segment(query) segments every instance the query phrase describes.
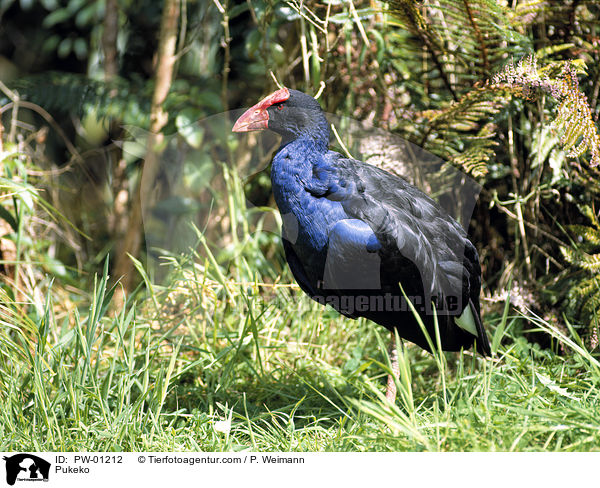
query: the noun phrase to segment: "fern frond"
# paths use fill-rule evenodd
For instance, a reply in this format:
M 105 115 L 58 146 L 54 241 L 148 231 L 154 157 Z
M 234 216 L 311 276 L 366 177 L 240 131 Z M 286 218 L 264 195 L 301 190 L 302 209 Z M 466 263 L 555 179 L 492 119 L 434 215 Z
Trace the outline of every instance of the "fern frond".
M 581 268 L 594 273 L 598 273 L 600 270 L 600 254 L 588 254 L 581 251 L 563 247 L 559 249 L 567 262 Z
M 420 5 L 416 0 L 393 0 L 389 2 L 390 7 L 390 11 L 395 17 L 398 20 L 402 23 L 407 30 L 416 31 L 426 28 L 426 22 L 419 9 Z
M 572 287 L 572 296 L 578 298 L 585 298 L 589 297 L 592 293 L 600 292 L 598 277 L 592 275 L 592 277 L 582 280 L 579 282 L 577 287 Z
M 507 9 L 494 0 L 388 0 L 389 12 L 398 29 L 396 40 L 400 56 L 407 55 L 406 63 L 418 57 L 424 61 L 409 71 L 404 71 L 405 86 L 415 100 L 421 99 L 426 110 L 415 113 L 416 117 L 412 122 L 413 127 L 404 127 L 400 121 L 401 130 L 414 142 L 475 176 L 483 176 L 487 171 L 488 162 L 495 157 L 492 124 L 486 126 L 509 100 L 508 89 L 481 84 L 505 63 L 504 57 L 507 49 L 512 52 L 523 53 L 530 49 L 530 41 L 511 25 Z
M 578 208 L 591 224 L 591 226 L 583 225 L 569 225 L 568 229 L 574 234 L 577 244 L 575 248 L 560 247 L 560 251 L 566 261 L 581 269 L 573 274 L 574 281 L 571 285 L 568 292 L 568 310 L 578 316 L 584 317 L 586 321 L 595 317 L 600 306 L 600 255 L 598 251 L 600 244 L 600 224 L 597 217 L 590 206 L 583 205 Z
M 389 11 L 402 27 L 413 34 L 419 40 L 420 48 L 425 50 L 431 56 L 438 71 L 435 76 L 442 77 L 454 74 L 454 79 L 462 81 L 467 77 L 478 79 L 487 78 L 493 69 L 500 65 L 507 48 L 512 52 L 523 53 L 522 49 L 529 46 L 529 41 L 511 25 L 507 9 L 503 7 L 497 2 L 490 0 L 442 0 L 418 2 L 414 0 L 389 0 Z M 444 61 L 443 71 L 436 60 L 436 56 Z
M 511 10 L 510 20 L 512 25 L 516 27 L 524 27 L 533 23 L 539 15 L 543 14 L 548 10 L 549 4 L 547 0 L 526 0 L 518 3 L 515 8 Z
M 592 208 L 588 205 L 582 205 L 578 207 L 581 212 L 596 229 L 600 229 L 600 223 L 597 218 Z
M 568 225 L 569 230 L 585 241 L 585 244 L 588 245 L 600 246 L 600 230 L 587 226 L 581 225 Z
M 488 172 L 487 165 L 495 156 L 495 152 L 493 148 L 499 144 L 493 139 L 496 133 L 494 124 L 487 124 L 478 132 L 477 136 L 468 139 L 476 140 L 478 142 L 467 149 L 458 155 L 449 160 L 455 166 L 460 167 L 467 173 L 477 177 L 485 176 Z
M 580 316 L 582 315 L 588 319 L 595 317 L 600 306 L 600 279 L 595 274 L 594 276 L 584 279 L 578 281 L 576 285 L 571 287 L 567 296 L 569 305 L 568 306 L 571 312 L 576 311 Z
M 597 312 L 600 306 L 600 292 L 592 295 L 588 299 L 584 301 L 582 308 L 582 312 L 591 317 L 597 316 Z
M 481 122 L 490 120 L 506 104 L 507 100 L 505 91 L 487 86 L 473 89 L 465 95 L 457 102 L 450 103 L 444 109 L 423 111 L 419 115 L 429 121 L 428 132 L 443 135 L 443 144 L 439 149 L 439 154 L 468 173 L 476 177 L 482 176 L 487 173 L 487 164 L 495 155 L 493 148 L 498 144 L 492 140 L 496 133 L 496 128 L 494 124 L 488 122 L 480 128 Z M 456 146 L 457 139 L 461 142 L 460 148 Z
M 499 111 L 506 102 L 504 91 L 489 87 L 473 88 L 457 102 L 452 102 L 445 108 L 437 110 L 430 110 L 421 112 L 420 115 L 428 119 L 435 128 L 442 128 L 451 126 L 455 126 L 458 130 L 472 130 L 478 127 L 478 121 L 495 114 Z
M 528 99 L 533 99 L 541 92 L 549 94 L 559 103 L 558 109 L 552 125 L 559 135 L 560 142 L 569 157 L 578 157 L 589 151 L 591 156 L 590 165 L 595 166 L 600 165 L 600 137 L 596 128 L 586 96 L 579 90 L 579 83 L 574 65 L 570 62 L 554 63 L 550 66 L 541 69 L 537 67 L 537 60 L 535 56 L 531 55 L 520 60 L 516 65 L 512 62 L 508 63 L 502 71 L 496 74 L 493 78 L 492 86 L 503 86 L 509 88 L 514 95 Z M 558 77 L 553 80 L 548 74 L 550 68 L 555 68 L 559 63 L 562 68 Z
M 145 120 L 150 110 L 150 90 L 145 94 L 145 85 L 136 86 L 132 83 L 124 80 L 115 80 L 109 83 L 103 81 L 91 79 L 85 75 L 63 72 L 51 72 L 40 75 L 35 75 L 20 79 L 12 84 L 14 88 L 18 90 L 21 96 L 51 112 L 73 113 L 80 117 L 93 109 L 99 118 L 110 117 L 115 117 L 129 124 L 142 124 L 141 120 Z

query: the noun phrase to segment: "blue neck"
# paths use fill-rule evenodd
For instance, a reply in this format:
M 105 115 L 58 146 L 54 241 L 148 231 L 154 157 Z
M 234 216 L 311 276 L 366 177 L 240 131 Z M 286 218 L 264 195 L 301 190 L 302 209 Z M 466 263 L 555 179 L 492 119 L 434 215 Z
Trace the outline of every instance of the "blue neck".
M 327 181 L 320 180 L 329 171 L 329 164 L 327 160 L 327 143 L 324 138 L 318 139 L 304 136 L 288 141 L 283 141 L 280 149 L 274 157 L 271 172 L 272 188 L 275 200 L 283 219 L 283 230 L 285 238 L 294 245 L 298 242 L 303 243 L 307 254 L 304 258 L 311 260 L 316 258 L 311 254 L 325 252 L 328 238 L 328 229 L 337 221 L 346 217 L 341 203 L 323 198 L 315 198 L 315 192 L 324 191 Z M 301 248 L 296 252 L 303 252 Z
M 309 186 L 313 176 L 313 165 L 322 160 L 323 153 L 327 150 L 327 146 L 322 140 L 318 140 L 308 137 L 302 137 L 283 141 L 273 160 L 271 172 L 272 187 L 277 205 L 282 213 L 292 212 L 303 206 L 301 199 L 305 193 L 305 188 Z

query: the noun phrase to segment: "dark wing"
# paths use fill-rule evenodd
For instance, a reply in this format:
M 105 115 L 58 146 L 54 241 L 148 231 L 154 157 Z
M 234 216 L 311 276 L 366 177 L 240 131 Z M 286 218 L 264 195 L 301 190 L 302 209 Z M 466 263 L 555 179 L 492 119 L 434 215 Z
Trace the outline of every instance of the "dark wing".
M 322 166 L 315 168 L 315 178 L 319 181 L 318 187 L 326 189 L 319 196 L 340 202 L 349 218 L 356 219 L 368 224 L 381 247 L 378 251 L 382 261 L 382 279 L 392 282 L 401 282 L 405 289 L 415 283 L 415 274 L 419 274 L 426 303 L 433 299 L 438 307 L 446 307 L 445 312 L 451 316 L 460 316 L 468 306 L 473 313 L 480 350 L 485 353 L 490 349 L 479 316 L 480 266 L 476 249 L 468 239 L 463 228 L 435 202 L 425 194 L 401 178 L 365 163 L 341 157 L 338 153 L 329 152 Z
M 362 220 L 370 226 L 382 247 L 380 253 L 384 262 L 404 264 L 404 259 L 410 260 L 419 270 L 425 287 L 424 292 L 431 296 L 461 296 L 460 313 L 472 298 L 476 298 L 478 303 L 480 282 L 477 252 L 466 236 L 463 228 L 428 196 L 402 179 L 373 166 L 355 160 L 338 157 L 329 175 L 329 191 L 323 196 L 340 202 L 349 217 Z

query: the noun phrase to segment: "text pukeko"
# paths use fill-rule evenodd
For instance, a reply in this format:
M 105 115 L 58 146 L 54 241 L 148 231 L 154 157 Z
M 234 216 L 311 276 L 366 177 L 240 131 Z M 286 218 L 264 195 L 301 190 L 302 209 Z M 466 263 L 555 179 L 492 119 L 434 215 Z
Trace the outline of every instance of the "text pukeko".
M 455 351 L 475 344 L 482 355 L 491 355 L 487 336 L 480 319 L 479 300 L 481 274 L 477 251 L 460 225 L 429 197 L 403 179 L 364 162 L 346 158 L 329 149 L 329 126 L 321 107 L 315 99 L 299 91 L 281 88 L 246 111 L 235 123 L 232 131 L 239 132 L 268 129 L 282 135 L 281 147 L 273 159 L 271 174 L 273 193 L 283 221 L 282 235 L 286 259 L 298 284 L 313 299 L 332 306 L 344 315 L 352 318 L 365 317 L 429 351 L 429 344 L 408 302 L 407 297 L 419 313 L 429 335 L 435 343 L 435 315 L 437 319 L 441 345 L 444 350 Z M 389 377 L 387 397 L 393 401 L 396 393 L 394 379 Z M 392 367 L 397 376 L 397 351 L 392 349 Z

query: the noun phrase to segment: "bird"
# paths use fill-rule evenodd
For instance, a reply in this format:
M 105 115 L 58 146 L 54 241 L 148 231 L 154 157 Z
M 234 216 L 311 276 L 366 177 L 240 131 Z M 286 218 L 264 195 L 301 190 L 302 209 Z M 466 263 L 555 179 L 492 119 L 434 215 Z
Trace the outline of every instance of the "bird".
M 395 335 L 431 352 L 437 341 L 436 322 L 442 350 L 456 351 L 476 345 L 476 349 L 483 357 L 491 355 L 491 347 L 480 316 L 481 269 L 477 250 L 460 224 L 426 194 L 402 178 L 370 164 L 348 157 L 329 149 L 330 127 L 319 102 L 309 95 L 297 90 L 281 87 L 244 112 L 234 123 L 232 132 L 271 130 L 281 136 L 280 147 L 272 159 L 271 180 L 274 199 L 282 218 L 282 241 L 286 260 L 294 278 L 304 293 L 321 304 L 331 306 L 344 316 L 354 319 L 364 317 L 388 329 L 392 337 L 390 348 L 391 372 L 388 376 L 386 398 L 394 403 L 399 369 Z

